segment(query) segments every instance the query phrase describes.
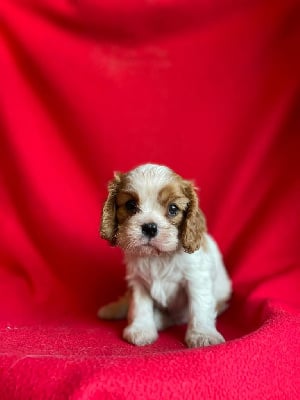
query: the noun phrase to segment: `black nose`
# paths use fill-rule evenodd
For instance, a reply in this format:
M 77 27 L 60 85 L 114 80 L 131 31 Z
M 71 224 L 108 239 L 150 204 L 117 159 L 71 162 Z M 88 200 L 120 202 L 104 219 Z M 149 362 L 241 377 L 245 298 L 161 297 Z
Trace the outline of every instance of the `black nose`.
M 153 223 L 145 223 L 147 224 L 143 224 L 141 228 L 142 228 L 142 233 L 146 236 L 150 238 L 152 238 L 156 236 L 158 231 L 157 224 Z

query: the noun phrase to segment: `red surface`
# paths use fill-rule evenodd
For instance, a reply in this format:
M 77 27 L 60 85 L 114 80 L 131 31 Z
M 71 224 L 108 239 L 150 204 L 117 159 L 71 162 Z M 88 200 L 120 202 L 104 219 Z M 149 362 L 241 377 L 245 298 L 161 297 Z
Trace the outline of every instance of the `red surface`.
M 0 333 L 0 399 L 152 399 L 163 398 L 298 399 L 300 387 L 300 223 L 299 147 L 300 143 L 300 13 L 298 0 L 228 1 L 116 1 L 2 0 L 0 7 L 0 201 Z M 165 163 L 187 178 L 193 178 L 201 188 L 201 205 L 207 216 L 209 229 L 219 243 L 234 284 L 234 295 L 230 309 L 219 319 L 219 328 L 228 340 L 226 344 L 209 348 L 188 350 L 183 345 L 184 327 L 172 328 L 163 333 L 155 344 L 139 349 L 120 340 L 125 322 L 98 322 L 95 315 L 99 306 L 121 294 L 124 288 L 124 270 L 120 250 L 110 248 L 98 235 L 101 205 L 106 195 L 106 184 L 114 170 L 125 170 L 147 161 Z

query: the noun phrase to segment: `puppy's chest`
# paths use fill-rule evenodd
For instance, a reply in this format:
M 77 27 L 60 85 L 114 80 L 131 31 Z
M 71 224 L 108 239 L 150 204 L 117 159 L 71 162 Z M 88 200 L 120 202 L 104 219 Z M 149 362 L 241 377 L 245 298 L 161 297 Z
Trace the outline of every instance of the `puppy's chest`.
M 136 267 L 136 276 L 142 282 L 158 305 L 162 307 L 169 307 L 175 300 L 180 291 L 184 285 L 184 280 L 181 268 L 174 263 L 163 260 L 155 259 L 155 261 L 151 260 L 145 260 Z

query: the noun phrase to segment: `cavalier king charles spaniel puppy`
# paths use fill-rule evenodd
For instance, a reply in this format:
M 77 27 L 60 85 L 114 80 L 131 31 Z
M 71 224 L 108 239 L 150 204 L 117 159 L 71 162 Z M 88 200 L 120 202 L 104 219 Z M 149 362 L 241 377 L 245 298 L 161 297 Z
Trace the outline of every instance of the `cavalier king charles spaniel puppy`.
M 115 246 L 119 246 L 124 252 L 127 271 L 128 292 L 117 301 L 100 308 L 98 316 L 105 319 L 113 319 L 128 318 L 128 324 L 123 333 L 124 339 L 133 344 L 142 346 L 154 342 L 158 336 L 158 331 L 175 324 L 187 324 L 185 339 L 187 346 L 192 348 L 216 344 L 224 342 L 224 338 L 218 331 L 215 324 L 217 314 L 224 310 L 231 293 L 231 283 L 224 266 L 221 254 L 214 240 L 206 231 L 205 217 L 199 207 L 197 194 L 193 183 L 182 178 L 167 167 L 153 164 L 144 164 L 126 173 L 116 173 L 114 178 L 109 184 L 109 194 L 103 208 L 101 228 L 101 236 Z

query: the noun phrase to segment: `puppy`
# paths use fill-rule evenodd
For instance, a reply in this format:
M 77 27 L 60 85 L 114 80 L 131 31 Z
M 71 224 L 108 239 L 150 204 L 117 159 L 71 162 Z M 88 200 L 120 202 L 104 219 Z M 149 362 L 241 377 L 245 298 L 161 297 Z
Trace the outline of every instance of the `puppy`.
M 199 207 L 195 188 L 191 182 L 183 179 L 167 167 L 153 164 L 144 164 L 127 173 L 117 173 L 108 186 L 109 194 L 103 208 L 101 228 L 101 237 L 124 250 L 127 269 L 128 292 L 116 302 L 108 304 L 99 310 L 98 317 L 106 319 L 116 319 L 128 317 L 128 324 L 123 333 L 124 339 L 133 344 L 142 346 L 154 342 L 158 336 L 158 331 L 175 324 L 187 323 L 185 342 L 191 348 L 211 345 L 224 342 L 224 338 L 216 329 L 215 322 L 217 314 L 225 308 L 231 293 L 231 283 L 224 266 L 221 255 L 216 243 L 206 231 L 205 217 Z

